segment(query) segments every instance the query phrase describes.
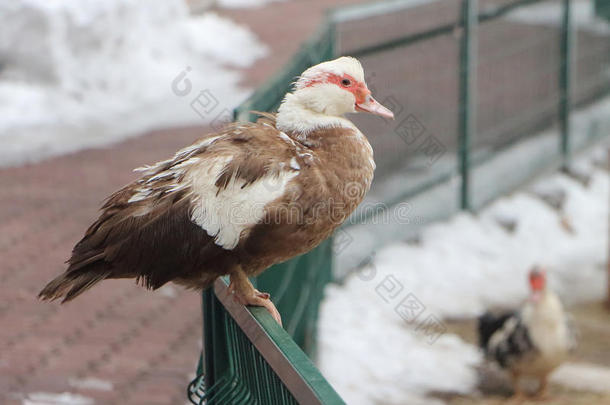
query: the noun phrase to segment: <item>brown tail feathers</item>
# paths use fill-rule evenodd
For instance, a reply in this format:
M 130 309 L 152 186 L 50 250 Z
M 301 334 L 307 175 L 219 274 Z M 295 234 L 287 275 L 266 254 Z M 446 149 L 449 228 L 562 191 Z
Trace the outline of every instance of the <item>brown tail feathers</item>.
M 68 270 L 48 283 L 38 295 L 39 298 L 45 300 L 54 300 L 59 298 L 63 298 L 62 303 L 69 301 L 73 299 L 87 290 L 97 283 L 107 278 L 111 275 L 111 271 L 103 266 L 97 266 L 94 264 L 75 270 Z

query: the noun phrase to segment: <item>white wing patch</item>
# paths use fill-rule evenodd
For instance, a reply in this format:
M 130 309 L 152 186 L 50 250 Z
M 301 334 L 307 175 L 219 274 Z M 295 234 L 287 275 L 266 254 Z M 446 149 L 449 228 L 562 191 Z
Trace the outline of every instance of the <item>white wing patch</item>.
M 297 146 L 295 142 L 286 134 L 284 132 L 280 131 L 279 134 L 280 138 L 292 146 Z
M 158 192 L 169 193 L 188 188 L 190 189 L 192 209 L 190 219 L 213 237 L 216 244 L 228 250 L 235 248 L 243 234 L 263 219 L 266 205 L 283 194 L 289 181 L 299 173 L 300 166 L 294 157 L 289 164 L 279 163 L 280 173 L 266 176 L 244 187 L 245 180 L 232 178 L 225 188 L 219 189 L 215 184 L 225 167 L 232 160 L 232 156 L 219 156 L 207 158 L 203 161 L 201 157 L 192 155 L 223 137 L 222 135 L 204 139 L 177 152 L 174 158 L 136 169 L 151 177 L 140 179 L 139 186 L 127 202 L 132 203 L 143 201 L 156 194 L 155 183 L 159 181 L 173 180 L 176 182 L 169 188 L 165 187 Z M 144 215 L 147 211 L 145 206 L 142 210 L 133 215 Z M 281 138 L 295 144 L 285 133 Z M 176 161 L 180 162 L 172 166 L 166 167 Z
M 149 189 L 145 189 L 139 188 L 137 193 L 134 194 L 128 201 L 128 203 L 132 203 L 144 200 L 145 199 L 150 195 L 152 191 Z
M 496 350 L 497 347 L 502 344 L 509 339 L 510 335 L 514 333 L 515 330 L 518 325 L 518 319 L 514 317 L 510 317 L 504 324 L 501 329 L 497 330 L 491 337 L 488 345 L 491 351 Z
M 147 179 L 142 179 L 138 182 L 142 185 L 136 189 L 136 193 L 128 200 L 128 203 L 133 203 L 142 201 L 154 194 L 154 184 L 156 181 L 176 179 L 185 173 L 187 168 L 201 160 L 199 157 L 192 157 L 163 171 Z M 162 190 L 166 193 L 174 192 L 184 188 L 189 184 L 176 182 L 175 185 L 168 189 Z M 155 169 L 149 169 L 147 173 L 152 174 L 158 165 L 160 165 L 164 162 L 160 162 L 155 165 Z
M 284 171 L 276 175 L 269 175 L 243 188 L 245 180 L 232 178 L 226 188 L 219 190 L 215 184 L 224 167 L 231 161 L 231 157 L 219 157 L 214 161 L 207 161 L 210 165 L 200 166 L 188 172 L 187 181 L 191 186 L 194 194 L 191 220 L 203 228 L 209 235 L 213 236 L 216 244 L 228 250 L 236 247 L 243 233 L 261 221 L 264 217 L 266 205 L 283 194 L 289 181 L 299 173 L 292 171 Z
M 292 157 L 290 163 L 290 167 L 295 170 L 300 170 L 300 166 L 295 157 Z
M 201 157 L 187 157 L 201 149 L 209 146 L 222 137 L 221 135 L 203 139 L 178 151 L 173 158 L 158 162 L 152 165 L 148 165 L 134 169 L 135 172 L 142 172 L 144 176 L 149 175 L 150 177 L 138 181 L 141 186 L 137 188 L 135 193 L 128 201 L 128 203 L 135 203 L 145 200 L 154 194 L 154 183 L 163 180 L 177 179 L 186 172 L 189 167 L 201 161 Z M 163 191 L 167 193 L 177 191 L 184 188 L 189 184 L 176 182 L 174 186 Z M 163 167 L 181 159 L 186 159 L 162 171 Z M 147 212 L 141 211 L 140 214 Z

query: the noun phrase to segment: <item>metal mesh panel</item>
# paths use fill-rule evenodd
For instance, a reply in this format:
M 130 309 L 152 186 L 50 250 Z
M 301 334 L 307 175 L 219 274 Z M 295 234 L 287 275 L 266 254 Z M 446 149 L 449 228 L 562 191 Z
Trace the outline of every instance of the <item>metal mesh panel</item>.
M 560 14 L 546 16 L 549 20 L 549 24 L 532 24 L 529 20 L 533 8 L 561 7 L 560 1 L 547 1 L 534 5 L 520 8 L 500 18 L 482 22 L 479 26 L 478 38 L 477 77 L 477 129 L 472 144 L 472 153 L 494 150 L 547 126 L 557 119 L 559 94 L 560 42 Z
M 339 53 L 358 57 L 364 66 L 367 84 L 377 99 L 396 113 L 394 122 L 363 114 L 354 115 L 349 117 L 368 138 L 375 152 L 376 169 L 374 182 L 367 199 L 389 205 L 407 198 L 422 188 L 422 184 L 434 184 L 456 173 L 455 158 L 457 131 L 459 42 L 454 27 L 459 15 L 459 1 L 423 3 L 414 5 L 403 4 L 403 8 L 370 17 L 354 19 L 354 13 L 345 13 L 353 19 L 340 18 L 336 28 Z M 357 214 L 351 219 L 356 222 L 366 215 Z
M 254 347 L 241 329 L 227 312 L 223 310 L 221 303 L 213 295 L 203 299 L 210 301 L 210 310 L 205 311 L 214 317 L 214 333 L 208 338 L 216 341 L 213 355 L 215 359 L 213 370 L 207 371 L 214 375 L 212 380 L 208 374 L 208 381 L 206 385 L 206 377 L 201 371 L 198 376 L 189 386 L 188 392 L 190 401 L 195 404 L 299 404 L 294 398 L 259 352 Z
M 610 31 L 607 20 L 594 16 L 593 2 L 573 0 L 568 20 L 570 28 L 566 29 L 565 2 L 560 0 L 535 1 L 518 7 L 500 17 L 481 21 L 478 28 L 478 50 L 476 71 L 477 89 L 477 127 L 471 143 L 471 154 L 474 165 L 494 158 L 498 163 L 487 168 L 487 174 L 473 169 L 472 206 L 476 208 L 525 182 L 542 169 L 565 163 L 571 152 L 589 143 L 590 137 L 582 136 L 582 128 L 575 131 L 569 120 L 571 109 L 585 106 L 608 92 L 610 85 Z M 498 153 L 518 142 L 521 153 L 512 157 L 512 165 L 498 159 Z M 514 1 L 503 5 L 519 4 Z
M 453 26 L 459 17 L 460 1 L 452 0 L 448 1 L 392 2 L 384 8 L 379 5 L 374 4 L 350 7 L 339 10 L 335 18 L 339 52 L 345 55 L 362 54 L 362 52 L 380 45 L 389 43 L 426 32 L 438 30 L 440 27 Z
M 574 30 L 573 47 L 574 51 L 573 60 L 574 64 L 573 77 L 573 102 L 577 106 L 592 100 L 607 92 L 610 87 L 610 16 L 610 1 L 597 1 L 595 7 L 589 2 L 575 2 L 573 6 L 573 22 Z
M 227 312 L 222 310 L 221 305 L 215 297 L 210 297 L 214 302 L 216 337 L 217 343 L 214 348 L 214 355 L 217 360 L 225 360 L 215 362 L 213 383 L 206 387 L 206 377 L 201 373 L 189 386 L 189 400 L 195 404 L 299 404 L 294 398 L 259 352 L 252 345 L 241 329 Z
M 562 74 L 562 0 L 529 1 L 502 1 L 505 13 L 480 21 L 477 34 L 478 50 L 476 57 L 476 126 L 470 144 L 470 155 L 473 166 L 469 199 L 471 208 L 478 209 L 501 194 L 512 190 L 529 179 L 541 170 L 559 162 L 561 155 L 559 135 L 551 136 L 545 134 L 546 139 L 534 140 L 540 131 L 555 128 L 560 118 L 560 109 Z M 520 153 L 508 157 L 497 154 L 518 142 L 523 146 Z M 495 160 L 480 169 L 476 166 L 490 160 Z
M 430 174 L 442 166 L 435 165 L 437 156 L 426 158 L 423 148 L 430 137 L 434 137 L 441 143 L 446 156 L 454 155 L 457 136 L 457 110 L 458 88 L 457 72 L 458 50 L 455 38 L 450 35 L 441 35 L 404 47 L 378 52 L 362 57 L 361 61 L 367 68 L 367 83 L 380 102 L 387 105 L 394 110 L 396 120 L 383 122 L 380 118 L 361 114 L 350 117 L 353 121 L 369 139 L 375 151 L 375 160 L 377 165 L 376 178 L 373 190 L 387 178 L 399 171 L 406 175 L 413 172 Z

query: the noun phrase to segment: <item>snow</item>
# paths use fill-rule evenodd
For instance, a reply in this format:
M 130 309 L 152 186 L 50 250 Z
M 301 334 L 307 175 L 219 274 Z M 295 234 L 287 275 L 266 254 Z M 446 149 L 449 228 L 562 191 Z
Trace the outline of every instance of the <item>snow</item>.
M 563 6 L 561 2 L 544 2 L 525 7 L 519 8 L 511 12 L 505 17 L 507 20 L 529 24 L 552 26 L 557 26 L 561 24 L 562 20 Z M 575 0 L 571 2 L 571 13 L 572 23 L 575 28 L 585 31 L 601 35 L 610 35 L 610 24 L 605 20 L 595 15 L 594 2 L 591 0 Z
M 565 386 L 576 390 L 589 391 L 604 393 L 610 393 L 610 387 L 607 382 L 610 381 L 610 368 L 588 363 L 566 363 L 557 369 L 551 376 L 551 382 Z
M 0 141 L 4 147 L 0 150 L 0 166 L 6 166 L 118 141 L 153 128 L 209 122 L 225 117 L 235 105 L 247 96 L 249 90 L 239 87 L 240 73 L 237 69 L 247 67 L 268 51 L 249 30 L 213 13 L 191 16 L 184 0 L 110 0 L 102 2 L 94 0 L 19 0 L 0 3 Z M 201 96 L 206 110 L 195 111 L 191 103 Z
M 217 4 L 219 7 L 232 9 L 233 8 L 254 8 L 261 7 L 269 3 L 277 2 L 286 0 L 217 0 Z
M 443 390 L 466 393 L 476 385 L 476 376 L 471 367 L 481 359 L 475 348 L 463 342 L 456 335 L 444 334 L 431 343 L 422 332 L 416 331 L 416 321 L 406 321 L 393 311 L 394 303 L 386 302 L 375 293 L 375 286 L 384 277 L 380 274 L 372 279 L 366 276 L 356 277 L 345 287 L 331 286 L 327 288 L 325 300 L 321 311 L 319 344 L 320 354 L 318 364 L 322 372 L 346 402 L 353 405 L 364 404 L 396 404 L 433 403 L 424 397 L 427 390 Z
M 176 289 L 173 285 L 167 284 L 157 290 L 158 293 L 164 297 L 172 299 L 176 298 L 178 295 L 178 293 Z
M 573 177 L 556 172 L 532 184 L 529 188 L 498 200 L 476 215 L 460 212 L 448 221 L 424 227 L 417 243 L 394 243 L 381 249 L 368 264 L 346 278 L 344 284 L 328 286 L 322 306 L 320 325 L 320 369 L 348 403 L 409 403 L 416 400 L 425 401 L 425 393 L 435 391 L 470 392 L 476 384 L 476 372 L 473 367 L 481 360 L 476 348 L 445 332 L 442 319 L 472 317 L 489 308 L 516 308 L 527 296 L 527 272 L 535 263 L 547 268 L 550 285 L 567 304 L 598 299 L 604 295 L 610 175 L 597 164 L 606 152 L 600 146 L 585 158 L 576 161 Z M 434 340 L 421 333 L 421 324 L 432 315 L 439 325 Z M 539 196 L 549 194 L 566 196 L 559 211 Z M 403 304 L 408 297 L 410 305 L 406 310 Z
M 60 394 L 39 392 L 40 393 L 34 393 L 28 394 L 28 398 L 24 399 L 22 403 L 24 405 L 89 405 L 94 404 L 94 401 L 90 398 L 75 394 L 65 392 Z
M 108 381 L 103 380 L 96 378 L 84 378 L 80 379 L 76 378 L 71 378 L 68 382 L 70 386 L 76 388 L 86 390 L 108 391 L 112 391 L 113 387 L 113 383 Z

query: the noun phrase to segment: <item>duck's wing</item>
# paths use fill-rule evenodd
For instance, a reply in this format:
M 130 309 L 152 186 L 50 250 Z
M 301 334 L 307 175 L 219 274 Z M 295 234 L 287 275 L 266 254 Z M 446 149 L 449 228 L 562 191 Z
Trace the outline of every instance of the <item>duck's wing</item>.
M 479 318 L 479 333 L 480 345 L 484 350 L 487 357 L 494 360 L 502 367 L 508 367 L 515 362 L 524 357 L 537 351 L 530 337 L 527 326 L 523 323 L 519 312 L 508 312 L 498 315 L 494 315 L 488 312 Z

